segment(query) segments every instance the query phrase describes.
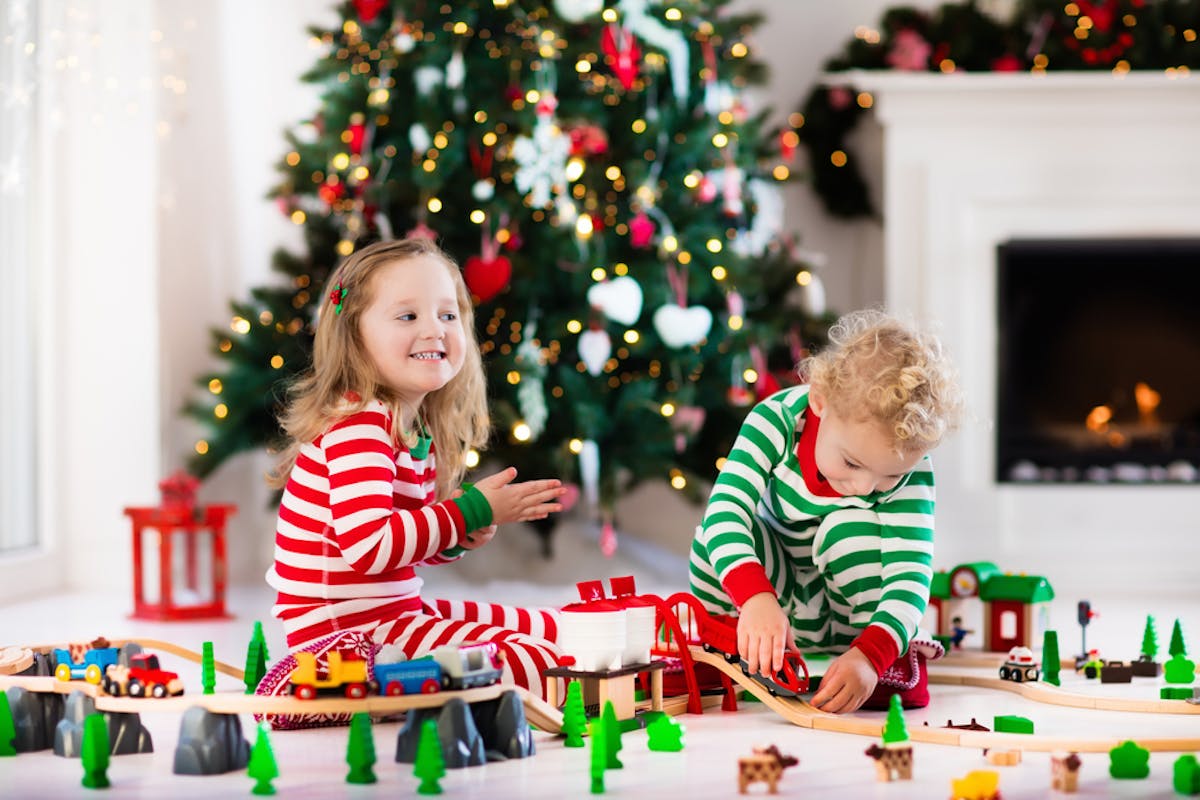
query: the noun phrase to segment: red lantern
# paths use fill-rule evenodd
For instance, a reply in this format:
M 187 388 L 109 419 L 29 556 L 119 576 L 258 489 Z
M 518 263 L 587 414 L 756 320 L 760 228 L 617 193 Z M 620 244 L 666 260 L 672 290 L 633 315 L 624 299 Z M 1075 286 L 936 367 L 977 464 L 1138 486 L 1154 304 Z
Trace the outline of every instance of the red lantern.
M 225 538 L 226 520 L 237 510 L 235 505 L 196 506 L 195 499 L 196 479 L 184 473 L 177 473 L 159 484 L 163 498 L 160 507 L 126 507 L 123 512 L 132 519 L 133 531 L 132 543 L 134 608 L 132 616 L 137 619 L 171 621 L 226 617 L 225 600 L 227 561 Z M 156 562 L 154 581 L 148 583 L 144 568 Z M 182 547 L 183 556 L 177 573 L 175 553 L 177 544 Z M 181 588 L 186 596 L 177 600 L 176 587 Z M 148 549 L 153 550 L 148 556 L 143 552 Z

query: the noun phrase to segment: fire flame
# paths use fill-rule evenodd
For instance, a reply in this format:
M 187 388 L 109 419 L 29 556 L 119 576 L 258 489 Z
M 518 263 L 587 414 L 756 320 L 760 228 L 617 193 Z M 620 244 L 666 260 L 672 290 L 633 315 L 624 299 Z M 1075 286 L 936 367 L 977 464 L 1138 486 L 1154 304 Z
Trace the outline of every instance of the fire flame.
M 1161 401 L 1161 395 L 1144 382 L 1138 382 L 1135 386 L 1134 391 L 1135 401 L 1138 408 L 1139 417 L 1144 424 L 1157 424 L 1156 411 Z
M 1108 425 L 1112 418 L 1113 412 L 1109 406 L 1105 405 L 1094 407 L 1089 413 L 1086 420 L 1086 427 L 1091 431 L 1098 433 L 1105 433 L 1108 429 Z

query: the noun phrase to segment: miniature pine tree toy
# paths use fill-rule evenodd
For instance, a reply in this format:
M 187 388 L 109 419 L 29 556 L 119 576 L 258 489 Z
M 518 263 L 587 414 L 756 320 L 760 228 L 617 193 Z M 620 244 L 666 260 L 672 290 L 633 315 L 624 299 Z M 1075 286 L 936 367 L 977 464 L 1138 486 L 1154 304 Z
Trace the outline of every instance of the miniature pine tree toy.
M 1060 686 L 1061 682 L 1059 675 L 1060 671 L 1060 659 L 1057 632 L 1048 630 L 1044 632 L 1042 660 L 1042 680 L 1047 683 Z
M 244 678 L 246 689 L 246 694 L 253 694 L 266 672 L 266 646 L 261 623 L 256 621 L 252 636 L 247 649 L 246 664 Z
M 566 701 L 563 710 L 563 718 L 562 733 L 566 738 L 563 746 L 577 748 L 585 746 L 583 735 L 587 729 L 587 719 L 582 696 L 582 688 L 579 681 L 571 681 L 567 687 Z
M 265 638 L 262 621 L 255 621 L 252 635 L 252 639 L 256 640 L 261 643 L 262 655 L 264 662 L 269 663 L 270 660 Z
M 268 732 L 269 728 L 268 723 L 259 723 L 256 740 L 251 751 L 247 769 L 248 775 L 256 781 L 251 793 L 258 795 L 267 795 L 274 794 L 276 790 L 270 782 L 280 774 L 273 752 Z
M 13 756 L 17 754 L 15 743 L 16 733 L 15 724 L 6 692 L 0 690 L 0 756 Z
M 1195 663 L 1181 654 L 1172 657 L 1164 666 L 1164 679 L 1166 683 L 1175 684 L 1191 684 L 1195 679 Z
M 673 720 L 666 714 L 662 714 L 654 719 L 647 727 L 648 741 L 648 748 L 653 751 L 668 752 L 677 752 L 683 750 L 683 743 L 682 739 L 684 731 L 683 726 Z
M 1141 650 L 1141 655 L 1144 660 L 1153 661 L 1157 654 L 1158 650 L 1157 635 L 1155 627 L 1155 621 L 1153 615 L 1148 615 L 1146 619 Z
M 213 642 L 209 641 L 202 642 L 202 657 L 201 662 L 203 694 L 208 695 L 214 694 L 215 690 L 215 664 Z
M 901 701 L 898 694 L 893 694 L 889 701 L 889 710 L 882 734 L 882 740 L 885 745 L 905 742 L 909 741 L 909 736 L 903 715 Z
M 426 719 L 422 725 L 414 763 L 414 776 L 422 780 L 417 789 L 418 794 L 442 794 L 442 789 L 438 781 L 445 775 L 445 766 L 435 719 Z
M 1162 666 L 1156 660 L 1158 649 L 1158 638 L 1153 615 L 1147 615 L 1139 658 L 1130 662 L 1130 670 L 1133 676 L 1144 677 L 1158 677 Z
M 1179 655 L 1187 656 L 1187 653 L 1182 632 L 1180 619 L 1176 619 L 1173 628 L 1168 650 L 1168 654 L 1173 657 Z
M 606 721 L 603 715 L 591 721 L 589 730 L 591 740 L 590 763 L 590 793 L 595 794 L 601 794 L 605 792 L 604 779 L 604 773 L 608 763 L 608 738 L 606 730 Z
M 370 715 L 366 712 L 356 712 L 351 719 L 346 759 L 350 769 L 345 780 L 349 783 L 360 784 L 369 784 L 377 782 L 373 769 L 376 758 Z
M 606 749 L 607 757 L 607 769 L 622 769 L 623 765 L 617 757 L 617 753 L 622 749 L 621 736 L 622 732 L 620 722 L 616 716 L 615 709 L 611 701 L 606 701 L 602 714 L 604 725 L 605 735 L 607 739 Z
M 81 785 L 88 788 L 108 788 L 110 784 L 106 771 L 109 764 L 110 750 L 107 721 L 103 713 L 92 713 L 85 717 L 80 748 L 84 774 Z

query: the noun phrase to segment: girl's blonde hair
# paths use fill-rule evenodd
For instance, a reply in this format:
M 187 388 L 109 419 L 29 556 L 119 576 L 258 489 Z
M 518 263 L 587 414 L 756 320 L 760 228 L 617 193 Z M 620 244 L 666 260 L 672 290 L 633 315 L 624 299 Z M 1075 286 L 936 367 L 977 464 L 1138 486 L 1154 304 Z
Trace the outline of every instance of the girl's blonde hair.
M 361 316 L 373 300 L 373 278 L 381 268 L 397 261 L 427 257 L 443 266 L 455 284 L 459 317 L 464 330 L 466 356 L 460 372 L 442 388 L 427 395 L 420 409 L 410 409 L 426 423 L 437 453 L 436 493 L 439 500 L 447 498 L 461 483 L 466 471 L 465 459 L 469 448 L 483 449 L 490 434 L 485 377 L 475 332 L 472 300 L 456 262 L 433 242 L 422 237 L 371 244 L 349 256 L 326 281 L 326 296 L 320 307 L 311 367 L 289 387 L 289 403 L 280 420 L 289 442 L 269 481 L 277 488 L 285 484 L 302 446 L 320 436 L 334 422 L 362 409 L 372 398 L 381 402 L 391 410 L 394 443 L 400 443 L 403 403 L 384 382 L 365 349 L 360 329 Z M 337 314 L 329 294 L 334 287 L 342 288 L 342 309 Z
M 919 331 L 882 311 L 870 309 L 850 313 L 840 318 L 829 330 L 829 346 L 800 363 L 799 373 L 839 416 L 859 421 L 876 420 L 892 434 L 897 452 L 929 451 L 960 424 L 964 402 L 956 374 L 938 338 L 930 333 Z

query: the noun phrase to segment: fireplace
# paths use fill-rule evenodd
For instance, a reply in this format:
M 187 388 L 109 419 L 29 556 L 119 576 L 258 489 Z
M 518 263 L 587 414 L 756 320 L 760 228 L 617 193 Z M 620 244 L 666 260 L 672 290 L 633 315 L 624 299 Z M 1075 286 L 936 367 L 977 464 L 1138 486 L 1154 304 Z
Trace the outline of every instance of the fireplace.
M 1194 482 L 1200 454 L 1200 239 L 1015 239 L 997 247 L 997 360 L 996 479 L 1001 482 L 1131 483 Z
M 998 247 L 1055 240 L 1200 240 L 1200 79 L 1159 74 L 935 74 L 858 72 L 847 79 L 859 91 L 871 91 L 883 146 L 883 298 L 890 309 L 935 323 L 959 370 L 970 410 L 962 428 L 932 454 L 937 480 L 937 565 L 987 560 L 1051 579 L 1061 597 L 1085 597 L 1102 587 L 1147 587 L 1196 595 L 1196 566 L 1200 561 L 1200 482 L 1151 481 L 1150 468 L 1174 463 L 1156 454 L 1132 459 L 1099 458 L 1056 463 L 1039 451 L 1024 454 L 1038 471 L 1038 483 L 1019 483 L 997 473 L 1002 380 L 1011 383 L 1011 345 L 1000 345 L 999 291 L 1011 291 L 997 266 Z M 1097 353 L 1109 371 L 1125 370 L 1109 386 L 1131 394 L 1140 382 L 1160 425 L 1182 424 L 1187 412 L 1176 408 L 1185 391 L 1174 382 L 1200 369 L 1200 361 L 1173 356 L 1175 371 L 1135 372 L 1132 367 L 1156 367 L 1161 345 L 1126 347 L 1127 334 L 1109 335 L 1141 302 L 1140 289 L 1152 283 L 1148 265 L 1140 264 L 1130 272 L 1091 282 L 1115 285 L 1117 310 L 1101 329 Z M 1085 392 L 1065 421 L 1078 433 L 1093 408 L 1110 405 L 1109 429 L 1141 441 L 1137 411 L 1105 388 Z M 1072 287 L 1014 356 L 1043 358 L 1041 350 L 1059 341 L 1047 333 L 1079 298 Z M 1120 474 L 1134 477 L 1145 466 L 1146 481 L 1063 481 L 1066 466 L 1085 473 L 1090 465 L 1113 468 L 1122 462 L 1136 465 Z M 1177 288 L 1168 296 L 1200 318 L 1200 292 Z M 1036 275 L 1047 288 L 1059 283 L 1055 270 L 1046 266 Z M 1068 397 L 1079 388 L 1069 379 L 1051 389 Z M 1043 482 L 1042 467 L 1058 469 L 1056 482 Z M 1166 314 L 1161 309 L 1150 318 L 1156 325 Z M 1003 411 L 1006 432 L 1012 412 Z

